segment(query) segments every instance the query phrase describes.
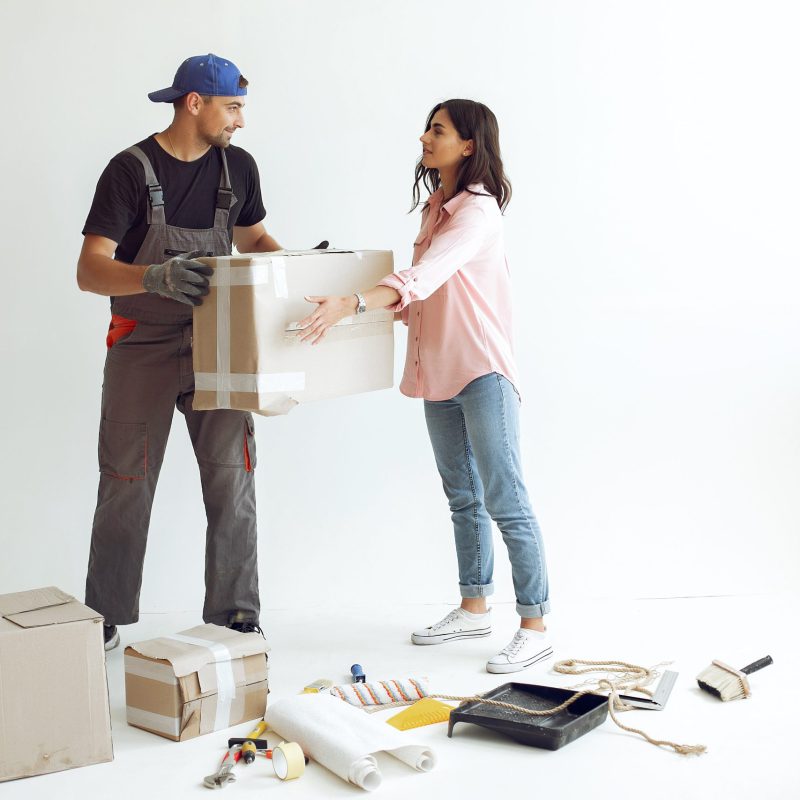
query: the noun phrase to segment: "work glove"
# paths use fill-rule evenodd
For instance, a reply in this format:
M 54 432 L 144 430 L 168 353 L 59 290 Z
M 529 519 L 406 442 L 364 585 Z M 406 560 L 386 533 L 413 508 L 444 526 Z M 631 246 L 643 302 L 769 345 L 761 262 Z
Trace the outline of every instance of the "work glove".
M 213 272 L 213 268 L 193 259 L 204 251 L 197 250 L 181 255 L 172 257 L 162 264 L 149 265 L 143 276 L 143 286 L 145 290 L 188 305 L 197 306 L 202 305 L 202 298 L 209 294 L 209 277 Z

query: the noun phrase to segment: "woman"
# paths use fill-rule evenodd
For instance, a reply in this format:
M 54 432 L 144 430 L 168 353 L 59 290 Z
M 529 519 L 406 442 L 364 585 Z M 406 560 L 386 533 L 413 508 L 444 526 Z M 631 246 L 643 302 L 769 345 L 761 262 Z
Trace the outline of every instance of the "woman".
M 306 297 L 318 307 L 302 321 L 302 339 L 317 345 L 330 327 L 346 316 L 385 307 L 398 311 L 409 329 L 407 355 L 401 391 L 408 396 L 424 398 L 425 417 L 435 457 L 452 514 L 458 562 L 461 605 L 435 624 L 411 634 L 413 643 L 423 645 L 487 636 L 491 631 L 491 612 L 485 598 L 493 592 L 492 519 L 500 529 L 510 557 L 520 627 L 507 647 L 487 662 L 488 672 L 503 673 L 518 671 L 552 655 L 543 618 L 549 610 L 548 587 L 542 540 L 522 478 L 519 444 L 519 406 L 518 381 L 511 340 L 511 284 L 503 244 L 502 214 L 512 194 L 500 157 L 498 124 L 493 113 L 483 104 L 457 98 L 436 105 L 428 116 L 413 188 L 414 208 L 420 202 L 420 180 L 431 194 L 423 209 L 421 231 L 414 244 L 413 267 L 390 274 L 376 287 L 345 297 Z

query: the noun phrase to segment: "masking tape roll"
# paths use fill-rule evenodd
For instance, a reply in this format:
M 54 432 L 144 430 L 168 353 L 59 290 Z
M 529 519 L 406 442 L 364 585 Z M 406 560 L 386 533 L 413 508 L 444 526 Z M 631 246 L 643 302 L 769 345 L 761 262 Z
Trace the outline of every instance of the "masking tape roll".
M 273 765 L 276 775 L 282 780 L 291 780 L 299 777 L 304 773 L 305 767 L 305 759 L 304 754 L 300 746 L 295 742 L 283 742 L 273 749 L 272 756 Z

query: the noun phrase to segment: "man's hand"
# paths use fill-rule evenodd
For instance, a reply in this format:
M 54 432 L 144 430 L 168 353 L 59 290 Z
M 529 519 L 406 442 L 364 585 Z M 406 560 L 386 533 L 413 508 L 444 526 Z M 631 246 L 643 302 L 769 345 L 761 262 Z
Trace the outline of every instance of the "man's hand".
M 155 293 L 188 305 L 197 306 L 202 305 L 202 298 L 209 294 L 209 277 L 213 272 L 213 268 L 192 259 L 203 252 L 198 250 L 180 256 L 176 256 L 161 264 L 149 266 L 143 276 L 142 284 L 147 292 Z

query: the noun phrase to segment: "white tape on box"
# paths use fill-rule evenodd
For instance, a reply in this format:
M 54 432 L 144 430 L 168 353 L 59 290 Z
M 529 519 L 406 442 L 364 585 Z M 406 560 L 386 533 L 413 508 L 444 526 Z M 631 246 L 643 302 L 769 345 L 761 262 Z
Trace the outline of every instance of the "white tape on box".
M 263 285 L 269 283 L 269 262 L 256 263 L 245 266 L 239 266 L 229 267 L 228 272 L 228 285 L 235 286 Z M 209 280 L 210 286 L 219 286 L 216 271 Z
M 288 298 L 288 286 L 286 276 L 285 257 L 274 257 L 270 260 L 273 267 L 274 289 L 276 298 Z
M 219 730 L 229 727 L 231 723 L 231 705 L 236 693 L 235 681 L 232 667 L 230 650 L 224 644 L 210 640 L 186 636 L 182 634 L 173 634 L 162 637 L 164 638 L 202 647 L 209 650 L 214 658 L 217 680 L 217 700 L 214 730 Z
M 222 376 L 217 373 L 195 373 L 195 389 L 201 391 L 215 391 L 221 385 L 226 393 L 234 392 L 263 394 L 285 392 L 296 392 L 305 390 L 306 372 L 288 372 L 286 373 L 235 373 Z
M 128 723 L 135 726 L 149 729 L 160 733 L 177 737 L 180 735 L 180 718 L 163 715 L 137 708 L 129 707 L 127 709 L 127 719 Z

